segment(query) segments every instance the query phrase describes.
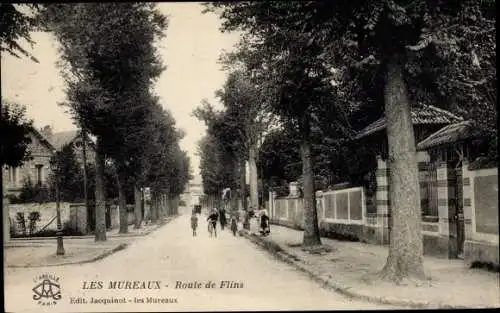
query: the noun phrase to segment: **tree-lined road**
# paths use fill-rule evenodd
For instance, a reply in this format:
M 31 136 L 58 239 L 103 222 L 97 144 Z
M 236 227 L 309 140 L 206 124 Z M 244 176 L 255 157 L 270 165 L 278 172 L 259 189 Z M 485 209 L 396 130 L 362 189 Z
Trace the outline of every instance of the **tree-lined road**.
M 32 289 L 36 284 L 33 280 L 35 276 L 46 273 L 60 277 L 62 297 L 49 311 L 131 311 L 242 310 L 362 309 L 373 309 L 394 308 L 358 301 L 352 301 L 340 295 L 325 289 L 292 267 L 277 260 L 242 237 L 235 237 L 227 230 L 219 233 L 217 238 L 209 238 L 206 229 L 206 222 L 200 221 L 199 236 L 191 237 L 189 215 L 183 215 L 145 238 L 140 238 L 126 249 L 95 263 L 71 266 L 22 269 L 7 269 L 5 279 L 5 310 L 18 312 L 22 311 L 37 312 L 47 308 L 42 306 L 32 299 L 33 294 Z M 149 288 L 162 288 L 147 290 L 123 290 L 109 289 L 111 281 L 146 281 L 146 288 L 149 281 L 159 282 L 149 284 Z M 126 304 L 89 304 L 92 297 L 96 299 L 126 298 Z M 164 301 L 177 303 L 134 303 L 134 298 L 142 298 L 146 302 L 148 297 L 169 299 Z M 201 288 L 177 289 L 178 282 L 196 288 L 201 282 Z M 72 297 L 74 302 L 85 298 L 88 304 L 70 304 Z M 204 288 L 208 281 L 215 282 L 215 288 Z M 85 288 L 98 287 L 102 283 L 102 289 L 83 289 L 85 281 Z M 140 289 L 142 283 L 135 283 Z

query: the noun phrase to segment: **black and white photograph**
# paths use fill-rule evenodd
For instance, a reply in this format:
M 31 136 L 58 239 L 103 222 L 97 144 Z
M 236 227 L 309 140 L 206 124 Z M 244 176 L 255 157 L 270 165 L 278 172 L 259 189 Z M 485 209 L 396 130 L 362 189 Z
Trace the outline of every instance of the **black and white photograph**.
M 0 4 L 1 76 L 0 160 L 2 169 L 3 304 L 5 312 L 158 312 L 406 310 L 500 308 L 496 45 L 496 0 L 401 0 L 333 1 L 108 2 L 8 2 Z

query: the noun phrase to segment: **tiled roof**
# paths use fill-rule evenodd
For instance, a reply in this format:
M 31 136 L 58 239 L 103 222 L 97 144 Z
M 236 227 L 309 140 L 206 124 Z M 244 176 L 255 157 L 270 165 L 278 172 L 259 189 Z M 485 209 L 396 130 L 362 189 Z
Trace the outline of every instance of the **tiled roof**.
M 35 136 L 47 147 L 51 150 L 55 150 L 55 148 L 51 142 L 47 140 L 47 138 L 40 133 L 36 128 L 32 127 L 31 129 L 32 133 Z
M 459 122 L 463 120 L 461 117 L 457 116 L 446 110 L 441 109 L 430 105 L 424 105 L 422 104 L 411 107 L 411 114 L 412 122 L 414 125 L 423 124 L 450 124 Z M 370 124 L 360 131 L 358 133 L 355 137 L 355 139 L 359 139 L 379 131 L 385 129 L 386 125 L 385 115 L 376 121 Z
M 59 150 L 65 145 L 69 143 L 74 140 L 77 135 L 79 134 L 79 130 L 75 130 L 71 131 L 57 132 L 52 134 L 50 140 L 53 146 L 58 150 Z
M 453 124 L 452 124 L 445 127 L 432 134 L 418 144 L 417 147 L 418 150 L 422 150 L 426 149 L 440 145 L 444 145 L 453 143 L 480 136 L 480 133 L 478 129 L 474 127 L 473 123 L 470 121 L 465 121 Z

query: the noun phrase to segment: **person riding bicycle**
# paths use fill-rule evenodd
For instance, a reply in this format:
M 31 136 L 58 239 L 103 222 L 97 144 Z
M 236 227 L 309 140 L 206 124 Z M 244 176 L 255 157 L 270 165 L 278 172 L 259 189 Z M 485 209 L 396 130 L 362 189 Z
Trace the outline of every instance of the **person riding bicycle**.
M 214 231 L 216 237 L 217 235 L 216 230 L 216 226 L 218 218 L 218 214 L 216 209 L 214 207 L 210 213 L 207 219 L 207 220 L 209 224 L 208 226 L 210 227 L 211 226 L 213 231 Z

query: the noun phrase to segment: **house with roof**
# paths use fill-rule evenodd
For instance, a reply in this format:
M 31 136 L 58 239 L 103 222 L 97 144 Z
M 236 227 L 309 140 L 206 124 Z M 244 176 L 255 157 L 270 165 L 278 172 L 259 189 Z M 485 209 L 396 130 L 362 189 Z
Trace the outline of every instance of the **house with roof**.
M 473 121 L 462 121 L 447 126 L 435 132 L 417 144 L 417 151 L 424 151 L 429 155 L 427 189 L 437 195 L 436 199 L 430 198 L 429 204 L 435 210 L 437 218 L 433 221 L 428 221 L 427 235 L 433 237 L 437 243 L 449 258 L 462 258 L 469 264 L 477 262 L 499 265 L 499 245 L 498 170 L 496 166 L 483 166 L 480 162 L 486 147 L 483 135 Z
M 79 163 L 83 165 L 83 150 L 84 146 L 83 135 L 81 130 L 75 130 L 59 132 L 52 132 L 52 128 L 49 126 L 45 126 L 41 131 L 42 135 L 52 144 L 57 151 L 61 150 L 63 146 L 68 145 L 72 146 L 76 157 Z M 85 151 L 87 163 L 93 164 L 95 161 L 95 143 L 92 139 L 91 136 L 87 136 Z
M 34 183 L 44 184 L 47 180 L 50 167 L 50 159 L 56 150 L 51 142 L 37 130 L 33 128 L 29 135 L 31 142 L 27 148 L 32 158 L 19 167 L 13 167 L 5 166 L 3 170 L 4 193 L 7 195 L 10 194 L 18 194 L 23 186 L 25 180 L 30 179 Z
M 7 195 L 11 194 L 18 195 L 25 181 L 29 179 L 34 183 L 42 185 L 46 184 L 48 178 L 50 173 L 50 160 L 56 151 L 59 151 L 65 144 L 71 144 L 75 152 L 78 161 L 83 165 L 83 137 L 80 130 L 51 133 L 53 132 L 50 126 L 46 126 L 40 130 L 33 128 L 29 135 L 31 142 L 27 148 L 32 158 L 19 167 L 10 167 L 6 166 L 3 170 L 4 193 Z M 95 155 L 95 143 L 88 137 L 85 148 L 87 163 L 94 163 Z
M 450 112 L 431 105 L 419 105 L 411 106 L 411 119 L 413 124 L 418 166 L 422 215 L 421 225 L 424 254 L 454 259 L 464 259 L 468 265 L 478 262 L 499 266 L 498 171 L 496 164 L 487 166 L 479 162 L 487 147 L 486 137 L 480 133 L 476 124 Z M 391 186 L 386 127 L 386 120 L 383 116 L 359 131 L 354 139 L 369 146 L 375 160 L 370 179 L 369 189 L 375 189 L 375 193 L 367 192 L 366 187 L 345 185 L 329 190 L 316 191 L 316 200 L 319 228 L 321 236 L 340 239 L 357 240 L 374 244 L 388 244 L 390 239 L 391 223 L 391 205 L 389 195 Z M 273 192 L 269 194 L 269 210 L 272 223 L 300 229 L 304 227 L 304 210 L 302 198 L 279 197 Z
M 373 221 L 373 232 L 375 235 L 374 241 L 383 244 L 388 243 L 389 239 L 389 233 L 391 228 L 389 192 L 390 187 L 389 174 L 390 169 L 387 162 L 388 150 L 385 115 L 380 118 L 363 129 L 355 136 L 355 140 L 372 142 L 376 143 L 376 149 L 377 167 L 375 170 L 376 183 L 375 204 L 376 212 L 372 212 L 370 217 Z M 414 128 L 415 143 L 420 142 L 432 134 L 449 125 L 463 121 L 462 118 L 450 112 L 431 105 L 418 104 L 411 107 L 411 117 Z M 427 229 L 426 221 L 430 221 L 434 222 L 438 217 L 437 206 L 429 206 L 429 198 L 437 199 L 436 189 L 432 189 L 430 194 L 426 184 L 428 173 L 428 165 L 430 161 L 430 157 L 428 151 L 417 151 L 418 164 L 420 183 L 420 193 L 423 216 L 423 225 L 424 231 Z M 426 238 L 424 233 L 424 246 L 433 249 L 433 244 L 425 245 Z M 430 243 L 435 238 L 430 238 Z

